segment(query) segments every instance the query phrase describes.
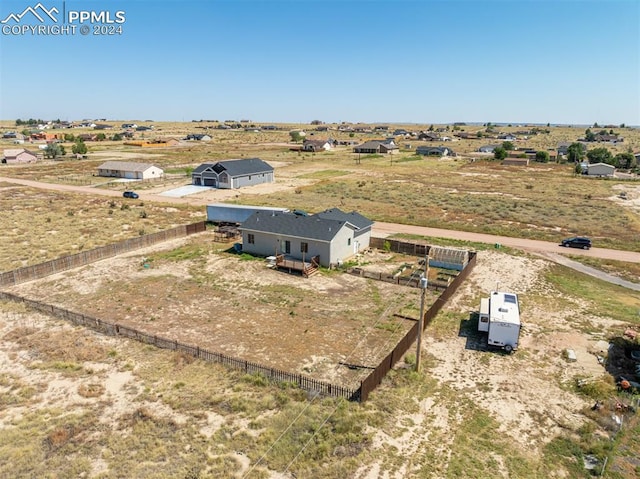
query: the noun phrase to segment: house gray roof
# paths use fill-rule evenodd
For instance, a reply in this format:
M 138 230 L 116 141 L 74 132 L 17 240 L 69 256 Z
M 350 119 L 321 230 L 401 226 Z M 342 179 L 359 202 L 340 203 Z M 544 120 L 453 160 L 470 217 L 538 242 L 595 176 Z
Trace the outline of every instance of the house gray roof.
M 249 217 L 246 221 L 241 224 L 240 229 L 246 231 L 254 231 L 277 234 L 293 237 L 305 238 L 322 241 L 331 241 L 347 222 L 333 219 L 328 219 L 322 218 L 317 215 L 307 216 L 301 216 L 286 212 L 279 213 L 265 212 L 258 211 Z
M 111 170 L 124 171 L 143 172 L 150 168 L 154 166 L 154 165 L 142 163 L 132 162 L 108 161 L 98 167 L 99 170 Z
M 378 149 L 380 145 L 381 141 L 368 141 L 364 143 L 356 146 L 357 149 Z
M 314 216 L 324 219 L 329 219 L 348 222 L 353 225 L 358 229 L 363 229 L 372 226 L 374 222 L 355 211 L 348 213 L 344 212 L 337 208 L 332 208 L 318 213 Z
M 262 173 L 273 172 L 274 168 L 259 158 L 251 158 L 247 159 L 226 160 L 215 163 L 204 163 L 195 168 L 192 173 L 199 174 L 209 169 L 211 169 L 218 174 L 225 170 L 231 177 L 236 177 Z
M 356 148 L 361 149 L 379 149 L 381 145 L 383 145 L 387 148 L 391 148 L 395 147 L 390 144 L 391 140 L 370 140 L 360 145 L 356 146 Z

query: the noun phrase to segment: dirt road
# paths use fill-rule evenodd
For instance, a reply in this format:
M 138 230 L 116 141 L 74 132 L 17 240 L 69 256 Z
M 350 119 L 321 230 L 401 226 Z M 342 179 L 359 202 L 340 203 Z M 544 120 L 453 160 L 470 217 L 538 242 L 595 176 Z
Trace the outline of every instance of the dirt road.
M 376 222 L 373 227 L 374 236 L 382 237 L 396 233 L 403 233 L 440 238 L 444 238 L 491 244 L 498 244 L 532 252 L 545 253 L 568 253 L 606 259 L 640 263 L 640 253 L 636 252 L 597 248 L 586 251 L 577 249 L 568 250 L 554 243 L 542 241 L 451 230 L 399 224 Z M 0 182 L 7 182 L 31 187 L 51 190 L 75 192 L 94 195 L 121 196 L 122 192 L 83 186 L 65 185 L 4 177 L 0 177 Z M 180 198 L 167 197 L 141 192 L 140 200 L 179 204 L 187 204 L 204 206 L 215 202 L 210 199 L 184 197 Z
M 379 237 L 397 233 L 412 234 L 431 237 L 452 239 L 491 244 L 498 244 L 531 252 L 542 253 L 570 253 L 574 255 L 590 256 L 598 258 L 640 263 L 640 253 L 636 252 L 597 248 L 593 248 L 589 250 L 569 249 L 564 248 L 555 243 L 550 242 L 484 234 L 434 228 L 388 223 L 376 222 L 373 227 L 373 235 Z

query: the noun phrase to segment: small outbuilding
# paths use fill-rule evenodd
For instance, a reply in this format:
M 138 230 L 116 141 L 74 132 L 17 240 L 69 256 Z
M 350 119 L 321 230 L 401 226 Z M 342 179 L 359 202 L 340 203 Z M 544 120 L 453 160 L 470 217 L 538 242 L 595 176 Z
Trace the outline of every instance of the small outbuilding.
M 98 176 L 107 177 L 114 177 L 130 179 L 136 179 L 140 180 L 160 178 L 164 175 L 164 171 L 160 168 L 150 164 L 131 162 L 108 161 L 98 166 Z
M 595 163 L 593 164 L 588 164 L 587 167 L 587 172 L 586 172 L 588 176 L 609 177 L 613 176 L 615 172 L 615 166 L 604 163 Z
M 3 163 L 11 164 L 28 163 L 35 163 L 37 160 L 37 155 L 30 151 L 23 148 L 18 149 L 5 149 L 4 154 Z

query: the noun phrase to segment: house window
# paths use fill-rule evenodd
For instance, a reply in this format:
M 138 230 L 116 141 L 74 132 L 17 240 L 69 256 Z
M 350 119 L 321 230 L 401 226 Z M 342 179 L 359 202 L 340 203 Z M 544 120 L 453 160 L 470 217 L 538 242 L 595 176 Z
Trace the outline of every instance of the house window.
M 248 179 L 250 182 L 251 178 L 251 175 L 249 175 Z
M 307 253 L 308 251 L 308 243 L 304 242 L 301 242 L 301 247 L 300 251 L 303 253 Z
M 348 240 L 347 244 L 350 245 L 351 245 L 351 238 L 348 238 Z
M 251 244 L 255 244 L 255 238 L 254 234 L 248 234 L 248 243 Z
M 285 242 L 284 252 L 287 254 L 290 254 L 291 250 L 291 242 L 287 240 Z

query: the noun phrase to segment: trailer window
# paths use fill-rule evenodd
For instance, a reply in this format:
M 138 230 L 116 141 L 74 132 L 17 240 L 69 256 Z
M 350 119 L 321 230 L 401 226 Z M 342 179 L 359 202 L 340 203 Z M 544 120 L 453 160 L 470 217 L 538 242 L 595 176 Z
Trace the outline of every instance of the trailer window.
M 487 317 L 481 317 L 480 320 L 482 323 L 487 323 L 489 320 L 489 318 Z

